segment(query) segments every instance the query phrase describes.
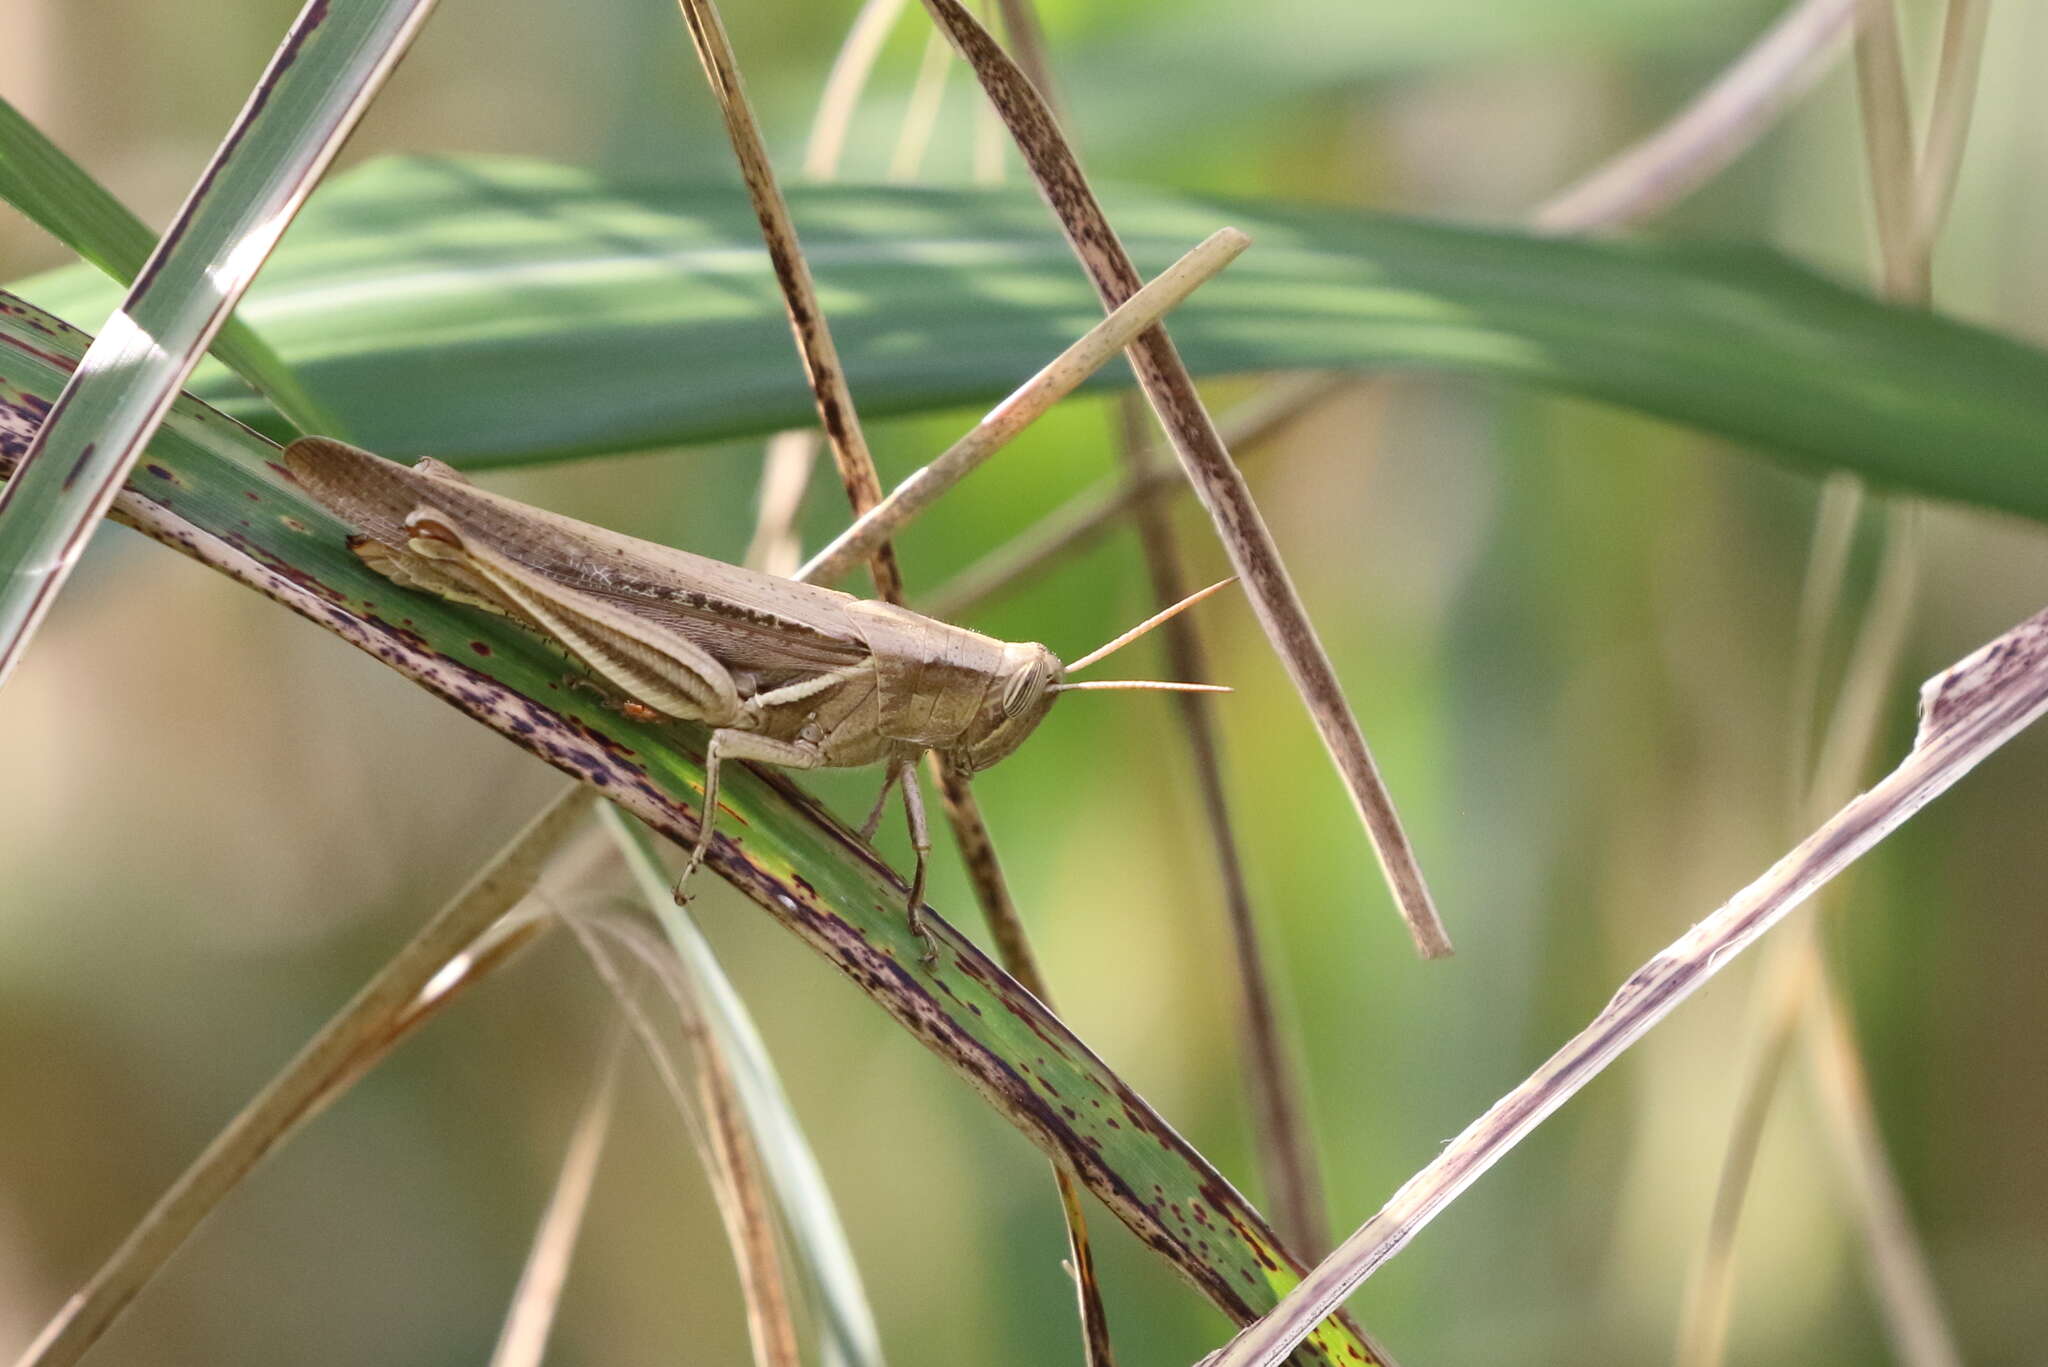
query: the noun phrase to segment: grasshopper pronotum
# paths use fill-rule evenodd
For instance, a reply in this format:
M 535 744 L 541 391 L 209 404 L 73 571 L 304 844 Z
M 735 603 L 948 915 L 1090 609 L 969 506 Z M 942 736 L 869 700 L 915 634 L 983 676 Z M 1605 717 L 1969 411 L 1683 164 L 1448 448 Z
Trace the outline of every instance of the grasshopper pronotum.
M 329 438 L 295 440 L 283 454 L 292 474 L 311 496 L 359 530 L 349 544 L 366 564 L 395 582 L 505 615 L 560 644 L 641 710 L 710 726 L 699 833 L 676 885 L 677 897 L 710 850 L 722 760 L 749 760 L 794 769 L 887 765 L 883 796 L 900 781 L 916 859 L 908 912 L 917 930 L 929 833 L 914 764 L 927 751 L 940 751 L 969 770 L 984 769 L 1009 755 L 1039 725 L 1060 693 L 1088 689 L 1226 690 L 1213 685 L 1146 681 L 1071 682 L 1067 679 L 1230 581 L 1202 590 L 1067 667 L 1043 644 L 1006 642 L 893 605 L 749 570 L 624 535 L 483 490 L 443 463 L 429 459 L 409 468 Z M 879 799 L 865 829 L 871 835 L 884 804 Z

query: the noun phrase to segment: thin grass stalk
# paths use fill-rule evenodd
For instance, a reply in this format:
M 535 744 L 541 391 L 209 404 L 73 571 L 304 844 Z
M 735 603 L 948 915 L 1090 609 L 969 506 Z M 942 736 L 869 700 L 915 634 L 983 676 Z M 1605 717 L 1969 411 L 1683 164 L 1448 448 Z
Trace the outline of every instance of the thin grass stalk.
M 1839 994 L 1823 954 L 1817 924 L 1830 903 L 1824 893 L 1798 930 L 1773 948 L 1751 1011 L 1758 1040 L 1743 1074 L 1709 1224 L 1688 1285 L 1676 1359 L 1681 1367 L 1716 1367 L 1726 1349 L 1740 1224 L 1762 1138 L 1800 1023 Z M 1868 769 L 1883 715 L 1883 704 L 1900 664 L 1917 592 L 1917 515 L 1911 505 L 1895 505 L 1881 567 L 1818 752 L 1812 757 L 1792 829 L 1807 827 L 1853 795 L 1859 777 Z M 1835 529 L 1830 521 L 1853 523 L 1854 497 L 1842 497 L 1832 510 L 1825 496 L 1817 515 L 1813 557 L 1801 604 L 1817 606 L 1815 617 L 1802 612 L 1802 623 L 1824 639 L 1832 613 L 1819 617 L 1817 605 L 1838 601 L 1846 564 L 1847 528 Z M 1835 1117 L 1838 1131 L 1864 1133 L 1859 1152 L 1882 1152 L 1873 1114 Z M 1811 693 L 1794 697 L 1794 718 L 1812 716 L 1817 699 Z M 1821 641 L 1801 640 L 1797 653 L 1816 660 L 1825 653 Z M 1928 1317 L 1916 1308 L 1905 1313 L 1917 1322 Z M 1890 1260 L 1916 1261 L 1911 1253 Z M 1810 673 L 1817 693 L 1818 669 Z
M 541 1367 L 591 1197 L 615 1107 L 617 1078 L 626 1037 L 622 1029 L 614 1028 L 601 1047 L 597 1073 L 573 1129 L 550 1198 L 539 1223 L 488 1367 Z
M 1821 1082 L 1821 1111 L 1847 1184 L 1883 1321 L 1906 1367 L 1959 1367 L 1961 1357 L 1940 1302 L 1926 1253 L 1909 1216 L 1854 1045 L 1842 988 L 1825 960 L 1818 935 L 1810 935 L 1790 949 L 1815 960 L 1803 1018 L 1823 1048 L 1809 1054 Z M 1861 633 L 1829 736 L 1815 765 L 1817 799 L 1851 790 L 1867 768 L 1882 715 L 1879 683 L 1896 672 L 1918 587 L 1918 505 L 1905 501 L 1893 506 L 1886 550 L 1865 631 Z
M 1274 1226 L 1289 1250 L 1306 1261 L 1320 1258 L 1331 1246 L 1324 1192 L 1296 1058 L 1285 1037 L 1223 778 L 1221 744 L 1209 698 L 1184 692 L 1174 697 L 1195 776 L 1232 944 L 1239 995 L 1240 1068 L 1249 1097 L 1260 1174 Z M 1167 606 L 1187 597 L 1187 578 L 1166 509 L 1157 502 L 1138 501 L 1133 511 L 1156 601 Z M 1143 483 L 1159 468 L 1148 449 L 1146 413 L 1135 395 L 1126 395 L 1118 402 L 1118 449 L 1133 487 Z M 1186 614 L 1168 620 L 1164 629 L 1169 678 L 1200 680 L 1210 677 L 1201 636 Z
M 934 32 L 928 36 L 888 169 L 887 178 L 892 181 L 912 181 L 919 177 L 935 131 L 952 65 L 952 54 L 943 37 Z
M 1964 1360 L 1949 1326 L 1922 1245 L 1877 1124 L 1859 1047 L 1839 990 L 1818 990 L 1808 994 L 1806 1016 L 1809 1065 L 1820 1084 L 1821 1111 L 1842 1163 L 1863 1228 L 1862 1246 L 1869 1260 L 1878 1302 L 1895 1352 L 1904 1367 L 1962 1367 Z
M 1407 1244 L 1437 1213 L 1555 1110 L 1764 933 L 2048 710 L 2048 611 L 2042 611 L 1953 666 L 1923 687 L 1920 728 L 1912 749 L 1892 771 L 1847 804 L 1772 867 L 1635 972 L 1588 1026 L 1458 1136 L 1272 1310 L 1210 1359 L 1205 1367 L 1274 1367 L 1378 1267 Z
M 962 480 L 1124 350 L 1134 336 L 1157 321 L 1221 271 L 1250 245 L 1250 239 L 1234 228 L 1218 229 L 1116 308 L 995 407 L 966 434 L 902 482 L 810 560 L 794 577 L 805 582 L 834 584 L 908 526 Z
M 832 444 L 855 516 L 867 512 L 881 497 L 880 484 L 815 288 L 742 84 L 730 43 L 713 0 L 679 0 L 680 8 L 719 101 L 797 336 L 827 436 Z M 1011 936 L 1021 939 L 1024 933 L 993 853 L 993 840 L 972 799 L 968 775 L 944 756 L 934 756 L 947 796 L 945 806 L 961 850 L 978 849 L 987 856 L 967 860 L 971 884 L 992 924 L 1008 910 Z M 1081 1203 L 1066 1190 L 1074 1179 L 1055 1163 L 1076 1271 L 1093 1267 Z M 892 603 L 904 603 L 903 585 L 892 547 L 883 542 L 868 562 L 879 596 Z M 1106 1315 L 1093 1281 L 1082 1281 L 1084 1343 L 1106 1342 Z M 1108 1367 L 1108 1358 L 1090 1360 Z
M 1419 866 L 1353 713 L 1266 527 L 1163 327 L 1140 334 L 1129 351 L 1132 367 L 1212 518 L 1265 631 L 1286 667 L 1346 784 L 1417 948 L 1426 958 L 1447 954 L 1451 945 L 1427 893 Z M 957 0 L 924 0 L 927 9 L 973 68 L 1107 308 L 1114 308 L 1143 284 L 1110 225 L 1042 97 L 1013 62 Z
M 1880 572 L 1820 749 L 1807 756 L 1827 626 L 1839 598 L 1859 482 L 1830 483 L 1820 507 L 1802 608 L 1794 677 L 1792 759 L 1806 770 L 1798 824 L 1846 797 L 1870 763 L 1885 693 L 1899 663 L 1917 589 L 1917 508 L 1910 503 L 1893 504 Z M 1959 1360 L 1889 1162 L 1875 1113 L 1857 1084 L 1822 1088 L 1823 1105 L 1838 1160 L 1850 1174 L 1849 1188 L 1887 1328 L 1913 1367 L 1948 1367 Z M 1885 293 L 1924 305 L 1930 293 L 1932 237 L 1922 232 L 1915 206 L 1921 204 L 1895 9 L 1883 0 L 1856 43 L 1859 101 Z M 1698 1267 L 1680 1359 L 1709 1367 L 1725 1348 L 1735 1239 L 1759 1134 L 1776 1092 L 1775 1064 L 1746 1076 L 1713 1220 Z M 1825 960 L 1817 932 L 1811 929 L 1777 950 L 1775 979 L 1789 983 L 1799 994 L 1790 1013 L 1760 999 L 1766 1038 L 1759 1059 L 1782 1060 L 1802 1019 L 1845 1017 L 1840 990 Z M 1836 1069 L 1855 1069 L 1860 1084 L 1860 1062 L 1835 1060 Z
M 1791 1045 L 1818 957 L 1799 952 L 1775 956 L 1766 970 L 1767 985 L 1751 1009 L 1761 1027 L 1749 1053 L 1706 1232 L 1685 1289 L 1674 1367 L 1716 1367 L 1723 1359 L 1732 1309 L 1737 1235 L 1765 1129 L 1791 1054 Z M 1810 946 L 1816 919 L 1809 913 L 1792 933 L 1803 947 Z
M 1868 0 L 1868 12 L 1854 46 L 1859 111 L 1869 180 L 1872 214 L 1880 260 L 1883 293 L 1894 299 L 1924 304 L 1928 296 L 1928 255 L 1917 240 L 1915 225 L 1916 156 L 1895 0 Z
M 1650 134 L 1549 199 L 1534 212 L 1532 226 L 1539 232 L 1570 234 L 1609 230 L 1655 214 L 1678 202 L 1725 169 L 1809 89 L 1827 67 L 1831 55 L 1864 14 L 1869 0 L 1800 0 L 1682 110 Z
M 1988 0 L 1950 0 L 1945 9 L 1943 33 L 1916 186 L 1914 224 L 1917 248 L 1930 258 L 1953 198 L 1974 108 L 1990 6 Z
M 825 181 L 837 177 L 852 119 L 888 37 L 907 4 L 907 0 L 864 0 L 840 47 L 824 84 L 807 143 L 802 172 L 808 177 Z
M 815 285 L 744 87 L 733 50 L 716 6 L 709 0 L 678 0 L 679 8 L 719 107 L 775 272 L 827 442 L 833 451 L 842 482 L 857 515 L 881 499 L 881 486 L 824 313 L 817 302 Z M 902 603 L 902 580 L 892 549 L 884 546 L 869 563 L 879 597 Z
M 677 972 L 668 948 L 636 921 L 620 915 L 573 916 L 567 921 L 697 1142 L 739 1276 L 755 1367 L 802 1367 L 797 1328 L 758 1154 L 752 1146 L 729 1074 L 686 990 L 673 976 Z M 693 1087 L 680 1076 L 634 986 L 599 936 L 608 936 L 650 972 L 677 1010 L 691 1058 Z
M 851 123 L 889 33 L 908 0 L 865 0 L 839 49 L 825 83 L 806 144 L 803 170 L 809 178 L 827 182 L 837 177 Z M 756 527 L 743 561 L 749 567 L 780 575 L 790 574 L 803 559 L 796 527 L 819 448 L 818 433 L 809 429 L 794 429 L 776 434 L 767 445 L 757 503 Z
M 448 1010 L 471 989 L 491 977 L 550 931 L 551 923 L 547 918 L 507 915 L 484 932 L 470 947 L 454 958 L 394 1020 L 383 1034 L 366 1038 L 363 1045 L 309 1107 L 298 1123 L 308 1123 L 377 1067 L 401 1043 L 429 1021 Z
M 1025 584 L 1095 543 L 1122 524 L 1136 507 L 1191 490 L 1178 464 L 1147 459 L 1147 473 L 1140 479 L 1123 472 L 1079 493 L 1024 532 L 1003 543 L 919 601 L 921 610 L 946 620 L 957 620 L 982 603 Z M 1226 446 L 1239 458 L 1257 452 L 1270 436 L 1358 381 L 1349 374 L 1316 372 L 1282 378 L 1220 417 L 1219 430 Z
M 558 850 L 588 809 L 590 790 L 572 788 L 538 816 L 363 987 L 351 1001 L 235 1117 L 138 1222 L 117 1249 L 17 1360 L 17 1367 L 68 1367 L 83 1356 L 229 1191 L 335 1092 L 335 1083 L 359 1076 L 366 1057 L 389 1045 L 398 1022 L 450 963 L 532 890 L 549 857 Z
M 756 495 L 757 510 L 756 525 L 743 559 L 747 567 L 784 577 L 794 574 L 802 559 L 802 549 L 797 527 L 819 447 L 814 431 L 792 429 L 774 434 L 766 444 L 762 472 Z
M 1830 633 L 1844 589 L 1850 552 L 1865 496 L 1864 482 L 1852 475 L 1837 473 L 1824 481 L 1816 507 L 1796 621 L 1787 708 L 1790 732 L 1786 748 L 1788 761 L 1784 814 L 1788 833 L 1810 819 L 1817 716 Z

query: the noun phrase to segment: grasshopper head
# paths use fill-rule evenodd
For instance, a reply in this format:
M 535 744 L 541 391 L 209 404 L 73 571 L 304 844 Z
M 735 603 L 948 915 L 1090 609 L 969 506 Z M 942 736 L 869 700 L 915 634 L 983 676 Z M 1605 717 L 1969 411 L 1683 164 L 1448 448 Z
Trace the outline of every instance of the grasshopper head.
M 955 757 L 971 772 L 990 767 L 1013 752 L 1040 723 L 1057 697 L 1056 686 L 1064 681 L 1065 671 L 1060 661 L 1047 647 L 1037 643 L 1005 643 L 1002 648 L 1002 661 L 976 715 L 962 735 Z

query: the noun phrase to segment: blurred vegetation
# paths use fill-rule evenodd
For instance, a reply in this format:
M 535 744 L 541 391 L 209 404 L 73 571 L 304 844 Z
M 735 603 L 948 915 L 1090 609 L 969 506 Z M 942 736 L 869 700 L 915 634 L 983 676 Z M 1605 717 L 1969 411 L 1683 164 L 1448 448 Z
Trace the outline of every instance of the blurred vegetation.
M 1702 435 L 1590 404 L 1409 376 L 1360 388 L 1296 425 L 1249 466 L 1255 489 L 1358 706 L 1462 950 L 1448 965 L 1414 962 L 1318 743 L 1242 606 L 1205 609 L 1250 870 L 1305 1055 L 1334 1223 L 1348 1228 L 1603 1002 L 1618 980 L 1782 850 L 1790 653 L 1816 485 Z M 557 784 L 553 775 L 354 652 L 223 580 L 116 529 L 102 536 L 0 706 L 0 774 L 0 1344 L 22 1344 L 232 1110 Z M 1236 5 L 1042 4 L 1077 144 L 1102 178 L 1505 223 L 1667 114 L 1768 21 L 1768 6 L 1619 1 Z M 567 939 L 556 936 L 403 1049 L 246 1186 L 98 1350 L 105 1364 L 481 1360 L 608 1028 L 609 1002 Z M 2048 1065 L 2039 1009 L 2048 739 L 2029 736 L 1909 827 L 1838 894 L 1827 941 L 1850 986 L 1885 1133 L 1968 1359 L 2017 1365 L 2038 1350 L 2048 1272 Z M 1353 1301 L 1359 1317 L 1406 1363 L 1663 1361 L 1711 1198 L 1748 1037 L 1750 966 L 1739 964 L 1468 1195 Z M 723 889 L 706 889 L 699 913 L 758 1017 L 840 1200 L 894 1363 L 1076 1361 L 1057 1212 L 1037 1156 L 947 1072 L 800 947 Z M 1250 1187 L 1225 944 L 1184 757 L 1161 703 L 1110 697 L 1073 703 L 979 789 L 1068 1019 L 1200 1149 Z M 729 177 L 727 149 L 672 8 L 449 2 L 368 117 L 343 165 L 386 151 L 512 151 L 648 179 Z M 6 95 L 154 225 L 172 213 L 297 8 L 286 0 L 198 8 L 6 0 Z M 632 1072 L 556 1338 L 555 1362 L 742 1361 L 746 1343 L 729 1259 L 692 1153 L 647 1077 Z M 1744 1230 L 1732 1359 L 1755 1364 L 1863 1363 L 1885 1352 L 1836 1172 L 1806 1084 L 1795 1081 L 1769 1133 Z M 1937 262 L 1937 307 L 2038 344 L 2048 341 L 2047 129 L 2027 82 L 2048 14 L 1997 8 L 1958 205 Z M 1839 70 L 1746 159 L 1658 226 L 1660 235 L 1765 243 L 1856 281 L 1872 278 L 1853 90 Z M 498 488 L 646 536 L 737 559 L 750 532 L 757 442 L 507 476 Z M 1927 518 L 1924 588 L 1904 679 L 1917 680 L 2048 601 L 2048 541 L 2033 524 L 1940 507 Z M 1052 416 L 903 542 L 910 583 L 930 587 L 1107 467 L 1108 406 L 1085 399 Z M 849 7 L 766 5 L 727 15 L 780 163 L 792 168 Z M 971 623 L 1071 652 L 1142 615 L 1145 575 L 1125 535 Z M 1224 1337 L 1223 1321 L 1107 1220 L 1097 1247 L 1126 1363 L 1189 1363 Z M 850 147 L 848 178 L 881 177 L 925 39 L 914 14 L 894 37 Z M 902 475 L 972 419 L 963 414 L 877 426 L 884 475 Z M 16 216 L 0 213 L 0 279 L 64 263 L 67 255 Z M 975 121 L 957 73 L 930 176 L 966 181 Z M 857 815 L 870 780 L 829 774 L 811 785 Z M 811 545 L 844 520 L 825 476 L 809 511 Z M 970 903 L 941 839 L 933 903 Z M 1912 688 L 1894 690 L 1884 753 L 1910 737 Z M 1194 514 L 1182 515 L 1200 570 L 1222 564 Z

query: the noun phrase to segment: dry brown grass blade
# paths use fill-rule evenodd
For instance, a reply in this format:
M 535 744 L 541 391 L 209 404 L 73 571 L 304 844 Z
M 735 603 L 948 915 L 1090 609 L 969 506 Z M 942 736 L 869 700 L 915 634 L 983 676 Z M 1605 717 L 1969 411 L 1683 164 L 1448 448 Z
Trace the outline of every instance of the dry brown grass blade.
M 1424 884 L 1419 866 L 1358 725 L 1269 533 L 1163 327 L 1140 334 L 1128 354 L 1142 386 L 1216 526 L 1258 617 L 1296 685 L 1346 785 L 1418 948 L 1427 958 L 1447 954 L 1451 947 Z M 1107 308 L 1116 307 L 1143 283 L 1111 227 L 1042 97 L 1013 62 L 957 0 L 924 0 L 925 6 L 977 74 Z
M 993 550 L 918 603 L 921 610 L 945 620 L 957 620 L 982 603 L 1034 579 L 1117 528 L 1136 507 L 1189 490 L 1187 479 L 1175 463 L 1147 460 L 1147 473 L 1140 478 L 1123 473 L 1086 489 L 1021 534 Z M 1250 453 L 1274 433 L 1357 381 L 1356 376 L 1313 372 L 1278 381 L 1218 419 L 1224 445 L 1239 456 Z
M 275 1147 L 361 1071 L 366 1061 L 395 1040 L 402 1020 L 449 965 L 530 891 L 549 858 L 559 849 L 594 799 L 589 788 L 571 787 L 537 817 L 405 946 L 247 1105 L 176 1180 L 89 1281 L 64 1307 L 16 1362 L 18 1367 L 64 1367 L 79 1360 L 221 1200 Z
M 1274 1367 L 1376 1269 L 1408 1243 L 1436 1214 L 1562 1104 L 1738 954 L 2048 709 L 2048 610 L 2043 610 L 1931 680 L 1922 690 L 1920 727 L 1911 751 L 1888 775 L 1843 807 L 1765 873 L 1633 974 L 1588 1026 L 1452 1141 L 1275 1307 L 1212 1358 L 1207 1367 Z
M 681 12 L 720 109 L 783 296 L 800 356 L 812 389 L 824 434 L 834 453 L 841 479 L 856 513 L 863 512 L 881 498 L 881 487 L 808 265 L 767 154 L 765 143 L 747 98 L 731 45 L 716 7 L 710 0 L 678 0 Z M 891 548 L 884 546 L 869 564 L 879 596 L 894 602 L 903 602 L 901 577 Z
M 1232 227 L 1212 234 L 1101 320 L 994 408 L 972 430 L 907 478 L 817 554 L 794 576 L 802 581 L 829 584 L 839 581 L 1030 425 L 1121 352 L 1135 334 L 1153 325 L 1250 246 L 1250 238 Z
M 1222 772 L 1221 745 L 1208 697 L 1184 692 L 1175 698 L 1189 750 L 1229 927 L 1239 989 L 1240 1067 L 1249 1096 L 1257 1156 L 1266 1199 L 1275 1228 L 1290 1251 L 1305 1261 L 1321 1257 L 1331 1246 L 1321 1174 L 1307 1120 L 1298 1066 L 1284 1034 L 1243 866 Z M 1133 510 L 1156 600 L 1167 605 L 1186 598 L 1187 575 L 1164 506 L 1141 500 Z M 1160 465 L 1147 449 L 1145 416 L 1138 398 L 1127 395 L 1119 404 L 1119 448 L 1133 488 L 1142 485 Z M 1202 679 L 1210 677 L 1199 631 L 1186 614 L 1164 625 L 1169 679 Z
M 617 1077 L 625 1035 L 616 1029 L 604 1043 L 597 1075 L 570 1137 L 554 1187 L 534 1238 L 488 1367 L 541 1367 L 596 1177 L 614 1111 Z
M 667 944 L 643 922 L 622 914 L 569 917 L 569 925 L 613 997 L 699 1147 L 741 1282 L 755 1367 L 802 1367 L 794 1307 L 777 1237 L 772 1201 L 724 1056 L 713 1042 Z M 615 947 L 629 956 L 659 983 L 681 1018 L 682 1034 L 690 1053 L 693 1088 L 681 1076 L 633 985 L 612 952 Z

